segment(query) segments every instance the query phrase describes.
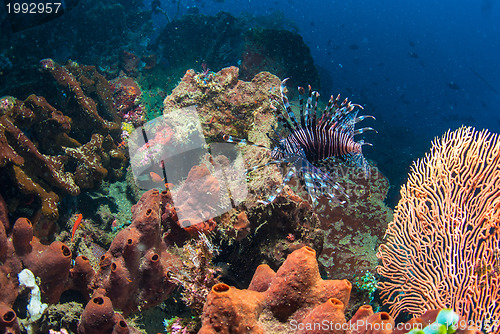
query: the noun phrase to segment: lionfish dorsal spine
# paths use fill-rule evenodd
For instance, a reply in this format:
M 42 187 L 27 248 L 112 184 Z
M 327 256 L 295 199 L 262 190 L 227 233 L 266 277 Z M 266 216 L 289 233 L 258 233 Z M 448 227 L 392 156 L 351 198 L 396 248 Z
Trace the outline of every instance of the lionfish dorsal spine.
M 299 110 L 300 112 L 301 126 L 305 128 L 308 121 L 308 112 L 307 108 L 304 114 L 304 96 L 305 92 L 304 88 L 299 86 L 298 88 L 299 100 Z
M 286 82 L 288 78 L 282 81 L 280 88 L 281 95 L 283 104 L 287 113 L 288 117 L 290 120 L 293 127 L 293 130 L 299 128 L 297 121 L 293 112 L 291 108 L 287 97 L 284 92 L 286 88 Z

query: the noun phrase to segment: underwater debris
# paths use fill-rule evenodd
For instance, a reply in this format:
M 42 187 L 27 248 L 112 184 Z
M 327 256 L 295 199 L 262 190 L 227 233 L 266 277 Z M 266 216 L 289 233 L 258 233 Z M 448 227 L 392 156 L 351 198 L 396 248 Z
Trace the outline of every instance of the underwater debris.
M 355 142 L 354 136 L 375 129 L 368 127 L 354 130 L 355 124 L 365 119 L 374 117 L 369 115 L 357 116 L 356 106 L 362 109 L 361 105 L 353 104 L 346 98 L 343 102 L 339 102 L 340 94 L 334 99 L 332 95 L 321 117 L 317 118 L 317 107 L 319 94 L 309 86 L 309 94 L 304 108 L 304 98 L 305 90 L 299 86 L 300 118 L 298 122 L 284 92 L 287 79 L 281 82 L 281 95 L 284 109 L 278 119 L 283 127 L 288 130 L 288 134 L 283 137 L 273 128 L 278 137 L 271 153 L 273 160 L 262 165 L 253 167 L 247 170 L 247 173 L 274 164 L 290 164 L 282 183 L 276 190 L 276 194 L 271 195 L 264 203 L 268 204 L 274 201 L 285 185 L 295 175 L 300 176 L 300 180 L 305 186 L 314 206 L 318 204 L 318 197 L 322 195 L 333 201 L 343 203 L 340 197 L 349 198 L 336 181 L 333 173 L 340 162 L 353 163 L 362 169 L 367 177 L 370 167 L 362 154 L 362 146 L 370 144 L 363 141 Z M 265 146 L 252 143 L 226 134 L 223 139 L 228 142 L 246 144 L 266 148 Z

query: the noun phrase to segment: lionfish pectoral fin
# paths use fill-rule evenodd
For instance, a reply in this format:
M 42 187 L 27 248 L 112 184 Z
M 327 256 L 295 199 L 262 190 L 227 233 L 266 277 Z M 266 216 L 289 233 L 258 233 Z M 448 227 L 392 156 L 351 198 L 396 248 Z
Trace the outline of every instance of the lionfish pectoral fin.
M 264 149 L 270 150 L 270 148 L 266 146 L 257 144 L 252 142 L 245 139 L 234 137 L 230 135 L 226 134 L 223 135 L 223 140 L 229 143 L 236 144 L 236 145 L 239 144 L 253 146 L 261 148 L 266 148 Z
M 350 198 L 348 194 L 345 191 L 343 187 L 341 187 L 337 182 L 334 187 L 338 192 L 348 200 Z M 341 201 L 344 203 L 347 201 Z M 338 199 L 337 197 L 334 198 Z
M 374 131 L 375 133 L 379 133 L 376 130 L 370 127 L 364 127 L 366 128 L 361 128 L 353 131 L 353 135 L 356 135 L 361 134 L 367 131 Z
M 341 205 L 343 205 L 347 203 L 348 202 L 344 200 L 344 201 L 339 200 L 337 197 L 331 197 L 333 198 L 329 198 L 328 202 L 331 204 L 332 203 L 337 203 Z
M 256 202 L 259 204 L 267 205 L 273 202 L 271 201 L 274 201 L 275 197 L 271 198 L 271 197 L 266 200 L 257 200 Z
M 342 186 L 332 179 L 330 179 L 328 183 L 328 190 L 325 189 L 323 192 L 325 194 L 329 201 L 336 202 L 334 203 L 344 204 L 349 198 L 348 194 L 347 194 Z M 342 200 L 341 198 L 345 198 L 347 200 Z M 331 191 L 332 188 L 335 191 Z
M 276 188 L 275 193 L 271 195 L 265 200 L 259 200 L 257 201 L 258 203 L 266 205 L 272 203 L 279 195 L 283 190 L 285 186 L 290 180 L 296 172 L 295 168 L 292 166 L 283 179 L 282 183 Z
M 261 165 L 260 165 L 250 168 L 245 171 L 245 174 L 247 174 L 258 169 L 263 168 L 270 165 L 277 164 L 287 163 L 289 161 L 286 159 L 280 159 L 278 160 L 274 160 Z
M 355 123 L 357 123 L 369 118 L 374 119 L 372 120 L 376 120 L 376 118 L 374 116 L 370 115 L 360 115 L 362 116 L 357 116 L 355 119 Z
M 370 177 L 370 166 L 366 159 L 364 157 L 362 153 L 355 153 L 351 155 L 351 159 L 350 160 L 356 164 L 359 168 L 363 169 L 366 178 Z M 362 145 L 370 145 L 372 144 L 362 142 L 358 142 Z

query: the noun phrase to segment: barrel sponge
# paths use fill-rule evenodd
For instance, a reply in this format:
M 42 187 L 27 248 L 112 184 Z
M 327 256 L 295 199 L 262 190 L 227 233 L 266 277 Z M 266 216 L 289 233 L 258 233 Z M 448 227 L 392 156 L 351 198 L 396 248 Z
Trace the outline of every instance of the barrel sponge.
M 116 308 L 121 309 L 125 308 L 130 303 L 131 298 L 135 300 L 135 292 L 136 294 L 138 280 L 133 277 L 124 264 L 122 258 L 114 258 L 110 266 L 110 272 L 103 286 L 106 290 L 106 295 L 111 298 Z
M 306 333 L 311 334 L 343 334 L 344 332 L 345 326 L 340 326 L 336 327 L 331 325 L 329 326 L 319 326 L 319 328 L 307 328 L 312 324 L 320 324 L 324 325 L 325 323 L 332 324 L 345 324 L 346 320 L 344 314 L 344 304 L 339 300 L 335 298 L 330 298 L 325 302 L 317 306 L 308 313 L 302 321 L 303 326 L 299 326 L 299 328 L 304 328 L 304 330 L 299 330 L 296 334 L 302 334 Z
M 31 242 L 33 238 L 33 228 L 31 223 L 29 219 L 25 218 L 20 218 L 15 221 L 12 233 L 12 240 L 15 250 L 18 255 L 22 256 L 28 253 L 32 250 Z
M 73 289 L 81 292 L 87 302 L 90 298 L 92 290 L 90 285 L 92 281 L 95 276 L 95 272 L 88 258 L 80 255 L 76 257 L 75 262 L 73 266 L 70 270 L 69 276 L 71 280 L 71 285 Z
M 1 223 L 4 227 L 6 231 L 7 229 L 8 231 L 9 227 L 8 210 L 7 205 L 4 199 L 0 193 L 0 225 Z
M 276 274 L 267 264 L 260 264 L 257 268 L 253 276 L 248 289 L 255 291 L 262 292 L 266 291 L 269 287 L 273 279 Z
M 78 334 L 97 334 L 110 333 L 113 329 L 115 321 L 114 320 L 114 312 L 112 303 L 110 299 L 106 297 L 101 289 L 98 289 L 93 295 L 91 299 L 87 304 L 82 314 L 78 327 Z
M 0 269 L 0 301 L 9 305 L 13 305 L 18 295 L 18 288 L 17 271 L 18 267 L 14 270 L 10 269 L 12 268 L 6 266 L 2 266 Z
M 202 327 L 197 334 L 220 333 L 251 333 L 258 334 L 265 332 L 257 323 L 258 318 L 263 308 L 265 300 L 265 293 L 247 290 L 240 290 L 222 283 L 218 283 L 212 287 L 211 292 L 207 295 L 207 300 L 204 306 L 202 318 Z
M 392 333 L 394 328 L 395 322 L 393 318 L 386 312 L 378 312 L 366 318 L 367 330 L 363 334 L 388 334 Z
M 315 251 L 309 247 L 303 247 L 290 254 L 275 275 L 267 292 L 268 294 L 269 306 L 275 317 L 282 321 L 284 321 L 295 312 L 299 309 L 314 306 L 325 302 L 330 298 L 338 298 L 344 305 L 348 304 L 352 284 L 346 280 L 323 280 L 320 275 Z
M 15 311 L 10 307 L 2 302 L 0 302 L 0 333 L 9 333 L 16 334 L 20 333 L 20 330 Z
M 121 314 L 115 312 L 114 317 L 114 325 L 113 330 L 111 334 L 122 334 L 135 333 L 135 329 L 128 326 L 128 325 L 124 318 Z
M 0 220 L 0 262 L 4 263 L 8 248 L 7 241 L 7 236 L 4 225 Z
M 366 320 L 372 315 L 374 314 L 374 312 L 372 306 L 368 305 L 363 305 L 358 308 L 358 309 L 352 318 L 350 319 L 349 324 L 351 332 L 351 334 L 361 334 L 365 330 L 366 326 L 360 326 L 357 324 L 366 324 Z
M 55 241 L 42 252 L 33 252 L 34 254 L 30 254 L 29 263 L 27 266 L 41 281 L 40 288 L 45 301 L 49 303 L 54 304 L 58 302 L 61 295 L 65 290 L 65 286 L 68 281 L 72 257 L 72 253 L 68 246 L 59 241 Z

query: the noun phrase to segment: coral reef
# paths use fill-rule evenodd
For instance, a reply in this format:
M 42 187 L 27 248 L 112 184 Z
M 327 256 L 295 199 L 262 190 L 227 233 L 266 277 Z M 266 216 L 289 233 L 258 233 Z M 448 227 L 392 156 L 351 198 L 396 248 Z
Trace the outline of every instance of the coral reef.
M 59 86 L 64 88 L 70 98 L 66 99 L 66 103 L 59 102 L 66 115 L 72 118 L 74 124 L 78 124 L 78 131 L 73 131 L 76 140 L 83 140 L 88 139 L 93 133 L 98 133 L 104 136 L 110 135 L 114 138 L 118 138 L 120 131 L 119 118 L 113 106 L 112 91 L 110 84 L 97 70 L 94 66 L 89 66 L 81 65 L 75 62 L 69 61 L 66 66 L 61 66 L 51 59 L 44 59 L 40 63 L 43 70 L 48 73 Z
M 221 334 L 230 333 L 236 334 L 245 333 L 288 333 L 292 332 L 314 334 L 326 333 L 373 334 L 405 333 L 418 326 L 422 328 L 436 320 L 440 324 L 445 324 L 444 333 L 456 324 L 458 329 L 456 333 L 479 333 L 475 327 L 467 325 L 456 315 L 446 323 L 448 316 L 437 311 L 431 311 L 419 318 L 413 319 L 403 326 L 395 327 L 394 319 L 386 312 L 374 313 L 372 307 L 368 305 L 361 306 L 349 322 L 345 318 L 344 311 L 349 301 L 351 286 L 348 280 L 323 280 L 320 276 L 315 251 L 307 246 L 292 252 L 276 273 L 265 266 L 257 268 L 249 288 L 241 290 L 222 283 L 214 285 L 208 297 L 203 310 L 201 334 L 217 333 Z M 453 312 L 446 310 L 447 314 Z
M 76 302 L 68 302 L 66 303 L 60 303 L 53 305 L 49 305 L 42 316 L 42 318 L 39 322 L 40 325 L 38 329 L 39 333 L 52 333 L 49 331 L 53 331 L 53 334 L 64 334 L 64 331 L 70 330 L 74 333 L 76 331 L 80 317 L 83 311 L 83 305 Z
M 167 118 L 170 114 L 177 118 L 176 111 L 183 107 L 197 105 L 197 111 L 201 119 L 204 134 L 210 141 L 221 140 L 221 134 L 238 134 L 249 133 L 250 137 L 259 136 L 251 139 L 257 142 L 267 143 L 269 139 L 265 136 L 266 131 L 271 131 L 271 125 L 276 125 L 272 103 L 279 98 L 279 91 L 280 79 L 266 72 L 259 73 L 249 82 L 239 80 L 239 70 L 235 67 L 227 67 L 216 73 L 207 74 L 197 73 L 193 70 L 187 71 L 179 84 L 164 101 L 164 113 Z M 172 119 L 171 124 L 177 124 Z
M 113 305 L 109 297 L 105 296 L 104 292 L 98 289 L 93 295 L 83 312 L 78 327 L 78 334 L 90 334 L 121 333 L 125 334 L 130 333 L 130 334 L 141 333 L 136 329 L 129 326 L 121 314 L 114 312 Z
M 304 247 L 291 253 L 276 273 L 266 267 L 257 269 L 251 284 L 253 288 L 259 287 L 261 291 L 247 290 L 240 290 L 222 283 L 213 286 L 205 304 L 202 317 L 202 327 L 199 333 L 265 333 L 263 324 L 257 322 L 264 308 L 268 309 L 277 321 L 284 322 L 291 317 L 300 322 L 309 311 L 319 305 L 326 302 L 331 298 L 338 298 L 338 303 L 342 305 L 342 312 L 349 299 L 351 284 L 346 280 L 335 281 L 321 279 L 316 258 L 316 252 L 308 247 Z M 261 281 L 269 281 L 269 286 L 264 290 L 265 285 Z M 261 283 L 252 283 L 257 280 Z
M 17 274 L 24 268 L 30 269 L 39 280 L 42 300 L 51 304 L 58 303 L 63 292 L 69 290 L 79 291 L 85 300 L 89 302 L 83 313 L 79 333 L 106 333 L 103 327 L 124 330 L 128 326 L 121 316 L 114 314 L 113 308 L 122 311 L 125 315 L 138 310 L 152 307 L 163 301 L 176 286 L 168 277 L 168 272 L 174 272 L 173 266 L 181 267 L 177 257 L 167 250 L 167 244 L 162 237 L 161 210 L 161 196 L 157 189 L 145 193 L 139 202 L 132 209 L 132 224 L 119 232 L 104 255 L 100 259 L 99 270 L 95 272 L 88 257 L 79 255 L 71 266 L 72 252 L 63 242 L 55 241 L 47 246 L 40 243 L 38 238 L 34 237 L 31 222 L 25 218 L 19 218 L 8 235 L 5 231 L 4 224 L 0 224 L 0 263 L 0 281 L 3 288 L 0 292 L 0 302 L 4 304 L 6 309 L 13 305 L 18 295 L 18 285 Z M 106 318 L 106 325 L 94 327 L 94 319 Z M 99 312 L 105 312 L 106 316 L 95 314 Z M 13 317 L 17 314 L 12 309 Z
M 290 254 L 287 259 L 276 273 L 265 265 L 258 268 L 248 290 L 240 290 L 222 283 L 214 286 L 207 299 L 202 318 L 203 326 L 199 333 L 212 333 L 216 332 L 225 333 L 264 333 L 265 324 L 259 323 L 259 316 L 265 308 L 271 312 L 276 320 L 283 322 L 293 314 L 298 319 L 304 315 L 305 310 L 318 305 L 335 296 L 347 303 L 351 286 L 348 281 L 325 281 L 320 278 L 314 250 L 304 247 Z
M 49 73 L 54 83 L 60 87 L 56 96 L 50 96 L 58 105 L 58 110 L 43 97 L 31 95 L 23 101 L 10 97 L 5 97 L 1 100 L 7 102 L 0 115 L 0 160 L 1 180 L 5 187 L 1 190 L 10 212 L 14 216 L 28 216 L 33 222 L 35 236 L 44 239 L 51 239 L 59 214 L 58 205 L 62 197 L 66 195 L 76 196 L 83 190 L 98 187 L 104 179 L 115 180 L 123 176 L 127 158 L 116 145 L 120 135 L 119 119 L 112 106 L 111 92 L 108 81 L 91 66 L 81 66 L 73 62 L 64 67 L 59 65 L 49 58 L 41 62 L 42 69 Z
M 179 249 L 178 255 L 182 263 L 182 267 L 174 267 L 169 276 L 171 280 L 183 287 L 182 297 L 184 304 L 190 308 L 195 315 L 200 315 L 207 296 L 212 287 L 219 282 L 219 270 L 212 264 L 212 260 L 218 251 L 205 234 L 200 233 L 200 237 L 189 241 L 183 247 Z
M 132 207 L 132 224 L 118 233 L 111 244 L 108 250 L 101 258 L 99 268 L 91 285 L 94 290 L 100 287 L 104 289 L 106 295 L 112 300 L 114 308 L 122 310 L 124 314 L 129 314 L 139 308 L 144 309 L 152 307 L 161 302 L 172 292 L 176 285 L 169 280 L 168 273 L 174 265 L 180 266 L 176 257 L 168 252 L 166 244 L 162 237 L 161 228 L 161 196 L 158 190 L 154 189 L 145 193 L 137 204 Z
M 3 261 L 2 270 L 7 277 L 12 276 L 17 276 L 21 267 L 29 269 L 40 281 L 40 288 L 44 301 L 51 303 L 56 303 L 69 283 L 69 271 L 71 264 L 71 258 L 72 254 L 70 250 L 66 245 L 59 241 L 55 241 L 48 246 L 41 244 L 37 238 L 33 236 L 33 228 L 31 222 L 25 218 L 19 218 L 15 223 L 8 244 L 9 251 L 6 260 Z M 17 291 L 10 292 L 17 296 Z M 13 281 L 17 284 L 17 278 Z
M 139 73 L 139 69 L 140 61 L 141 61 L 140 57 L 132 53 L 123 50 L 120 59 L 120 66 L 125 73 L 130 76 L 137 76 Z
M 142 93 L 141 89 L 135 80 L 129 77 L 121 76 L 110 81 L 111 87 L 113 91 L 113 107 L 122 119 L 135 127 L 142 125 L 145 122 L 146 110 L 145 106 L 141 102 Z M 122 135 L 122 140 L 123 139 L 123 132 Z
M 125 49 L 131 52 L 144 51 L 144 36 L 150 36 L 153 31 L 152 14 L 139 0 L 129 0 L 122 2 L 113 0 L 105 4 L 96 0 L 89 0 L 87 3 L 89 7 L 74 6 L 71 10 L 66 10 L 64 14 L 51 22 L 50 25 L 41 25 L 31 28 L 28 34 L 5 34 L 5 38 L 0 39 L 0 49 L 6 50 L 5 55 L 9 57 L 12 61 L 13 72 L 22 72 L 42 58 L 50 57 L 61 60 L 72 59 L 83 63 L 100 65 L 104 69 L 112 70 L 117 72 L 121 51 Z M 25 73 L 13 73 L 17 85 L 27 80 Z M 27 51 L 26 45 L 34 46 Z M 71 25 L 76 29 L 66 29 Z M 3 59 L 0 55 L 0 67 Z M 52 34 L 55 30 L 58 34 Z
M 272 205 L 266 206 L 259 204 L 258 200 L 267 198 L 270 194 L 270 189 L 275 188 L 282 182 L 282 174 L 278 167 L 274 165 L 256 170 L 247 176 L 247 194 L 244 202 L 215 219 L 219 225 L 215 231 L 217 238 L 224 240 L 220 256 L 230 263 L 229 274 L 231 284 L 247 284 L 256 266 L 263 262 L 268 263 L 276 270 L 287 255 L 297 248 L 307 245 L 320 250 L 323 242 L 323 232 L 319 228 L 319 220 L 313 212 L 311 205 L 287 188 Z M 191 70 L 186 72 L 181 82 L 164 101 L 164 116 L 168 123 L 176 125 L 185 114 L 179 111 L 188 106 L 196 106 L 197 118 L 201 123 L 203 134 L 212 147 L 212 151 L 222 141 L 221 134 L 229 134 L 247 138 L 252 141 L 269 147 L 272 143 L 265 133 L 273 133 L 272 127 L 277 126 L 274 102 L 279 99 L 280 79 L 266 72 L 259 73 L 249 82 L 239 80 L 239 69 L 231 66 L 216 73 L 197 73 Z M 271 160 L 268 150 L 250 146 L 238 146 L 234 148 L 247 168 L 263 164 Z M 213 160 L 223 165 L 227 157 L 214 156 Z M 183 133 L 178 140 L 175 133 L 172 140 L 181 141 L 190 136 Z M 248 255 L 244 260 L 235 254 L 242 252 Z M 190 128 L 184 125 L 185 132 Z
M 49 245 L 44 245 L 40 243 L 39 239 L 33 236 L 33 227 L 30 221 L 25 218 L 19 218 L 15 223 L 9 236 L 5 232 L 4 225 L 0 223 L 0 241 L 4 246 L 4 250 L 0 256 L 1 267 L 0 268 L 0 281 L 2 284 L 2 290 L 0 293 L 0 303 L 4 304 L 4 309 L 12 306 L 21 290 L 19 287 L 18 275 L 24 267 L 28 269 L 39 279 L 39 285 L 42 295 L 43 301 L 51 303 L 57 303 L 61 295 L 72 283 L 69 276 L 69 271 L 71 264 L 71 258 L 72 254 L 69 248 L 64 244 L 59 241 L 55 241 Z M 17 323 L 16 314 L 12 309 L 13 315 L 8 318 L 14 318 L 11 324 Z

